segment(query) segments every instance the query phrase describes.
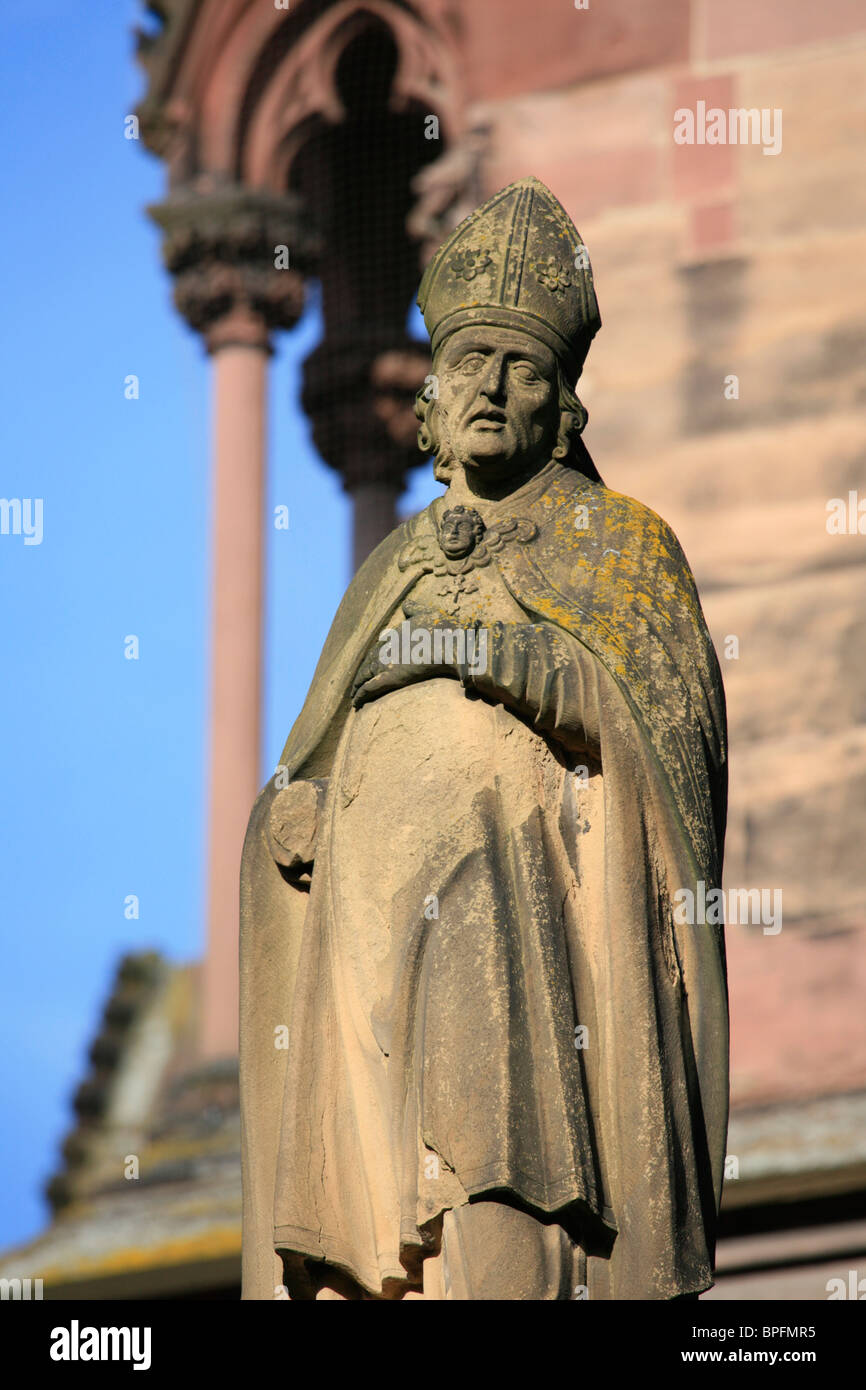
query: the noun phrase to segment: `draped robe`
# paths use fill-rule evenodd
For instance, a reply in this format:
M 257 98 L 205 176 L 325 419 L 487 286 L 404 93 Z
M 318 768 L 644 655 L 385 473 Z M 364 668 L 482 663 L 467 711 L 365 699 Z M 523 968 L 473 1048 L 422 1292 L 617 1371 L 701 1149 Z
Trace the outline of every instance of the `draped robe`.
M 269 855 L 266 823 L 279 781 L 272 778 L 254 807 L 244 850 L 241 885 L 241 1089 L 244 1196 L 244 1298 L 271 1298 L 293 1259 L 324 1259 L 376 1295 L 418 1280 L 419 1261 L 433 1249 L 438 1213 L 473 1199 L 503 1198 L 566 1228 L 585 1250 L 589 1297 L 667 1299 L 710 1287 L 727 1126 L 727 1001 L 722 930 L 712 925 L 678 926 L 672 912 L 677 889 L 720 886 L 726 798 L 725 712 L 720 674 L 687 561 L 669 527 L 649 509 L 557 463 L 484 513 L 492 538 L 485 564 L 469 573 L 475 596 L 448 598 L 436 525 L 448 495 L 392 532 L 360 569 L 339 608 L 303 708 L 281 756 L 282 779 L 328 779 L 310 892 L 289 879 Z M 486 667 L 393 690 L 356 710 L 351 701 L 352 676 L 381 631 L 414 607 L 429 612 L 432 595 L 458 618 L 484 623 L 489 637 Z M 275 1030 L 288 1026 L 288 1049 L 274 1047 Z

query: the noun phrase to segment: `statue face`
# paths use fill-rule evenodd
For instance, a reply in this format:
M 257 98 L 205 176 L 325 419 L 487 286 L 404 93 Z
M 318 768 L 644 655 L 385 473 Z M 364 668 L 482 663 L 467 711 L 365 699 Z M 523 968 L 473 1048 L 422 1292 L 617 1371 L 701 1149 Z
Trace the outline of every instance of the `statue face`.
M 491 479 L 502 479 L 544 465 L 549 459 L 557 438 L 560 420 L 556 366 L 553 353 L 543 344 L 516 329 L 479 326 L 459 330 L 446 340 L 437 356 L 438 393 L 437 410 L 440 438 L 459 465 Z
M 459 558 L 467 555 L 473 550 L 475 543 L 475 526 L 471 516 L 451 510 L 445 513 L 440 527 L 439 538 L 441 548 L 448 558 Z

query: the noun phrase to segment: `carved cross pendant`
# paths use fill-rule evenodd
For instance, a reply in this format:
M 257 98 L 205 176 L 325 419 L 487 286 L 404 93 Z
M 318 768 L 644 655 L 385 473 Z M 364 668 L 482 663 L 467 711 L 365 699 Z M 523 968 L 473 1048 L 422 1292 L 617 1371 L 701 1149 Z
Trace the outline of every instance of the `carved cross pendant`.
M 467 574 L 459 573 L 446 576 L 445 581 L 437 592 L 440 597 L 457 602 L 466 594 L 477 592 L 478 584 Z

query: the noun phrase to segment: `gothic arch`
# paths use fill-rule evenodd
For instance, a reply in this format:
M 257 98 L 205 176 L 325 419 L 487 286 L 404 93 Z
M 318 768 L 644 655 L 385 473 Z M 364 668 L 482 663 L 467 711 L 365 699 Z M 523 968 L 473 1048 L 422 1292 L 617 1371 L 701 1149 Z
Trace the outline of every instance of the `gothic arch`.
M 399 111 L 411 103 L 426 111 L 441 113 L 445 135 L 456 136 L 462 116 L 457 45 L 440 3 L 411 6 L 403 0 L 292 0 L 291 9 L 279 9 L 256 0 L 152 0 L 149 7 L 162 23 L 160 32 L 139 34 L 140 58 L 149 75 L 149 90 L 140 108 L 147 143 L 170 163 L 173 185 L 203 174 L 263 189 L 284 188 L 287 169 L 297 145 L 292 133 L 314 116 L 337 122 L 344 116 L 333 78 L 341 53 L 359 27 L 375 18 L 387 26 L 396 43 L 398 62 L 391 94 L 392 110 Z
M 390 0 L 344 0 L 328 8 L 290 49 L 260 96 L 246 102 L 236 130 L 238 177 L 254 186 L 285 189 L 291 165 L 316 119 L 338 124 L 346 114 L 335 77 L 342 54 L 362 30 L 378 20 L 392 36 L 398 56 L 390 97 L 390 109 L 396 113 L 412 109 L 439 117 L 443 141 L 450 142 L 460 123 L 456 61 L 445 40 L 405 7 Z

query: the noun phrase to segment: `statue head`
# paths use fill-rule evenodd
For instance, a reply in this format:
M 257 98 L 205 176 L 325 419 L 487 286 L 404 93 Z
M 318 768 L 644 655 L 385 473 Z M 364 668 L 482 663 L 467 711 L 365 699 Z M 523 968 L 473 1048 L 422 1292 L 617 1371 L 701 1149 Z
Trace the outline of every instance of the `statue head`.
M 419 448 L 436 456 L 435 474 L 442 481 L 447 481 L 456 466 L 494 480 L 536 471 L 552 458 L 571 463 L 588 413 L 570 387 L 562 365 L 545 344 L 520 330 L 480 326 L 458 330 L 445 342 L 433 362 L 437 394 L 429 399 L 426 387 L 415 397 Z
M 439 541 L 441 549 L 448 559 L 458 559 L 467 556 L 483 538 L 485 528 L 483 520 L 475 510 L 461 505 L 447 509 L 442 515 L 439 526 Z
M 526 178 L 508 186 L 464 221 L 434 256 L 423 277 L 418 298 L 431 337 L 434 376 L 416 396 L 419 447 L 436 455 L 436 477 L 446 482 L 456 468 L 496 485 L 537 471 L 553 458 L 581 467 L 597 476 L 579 437 L 588 417 L 573 388 L 600 322 L 588 256 L 576 228 L 558 201 L 538 179 Z

